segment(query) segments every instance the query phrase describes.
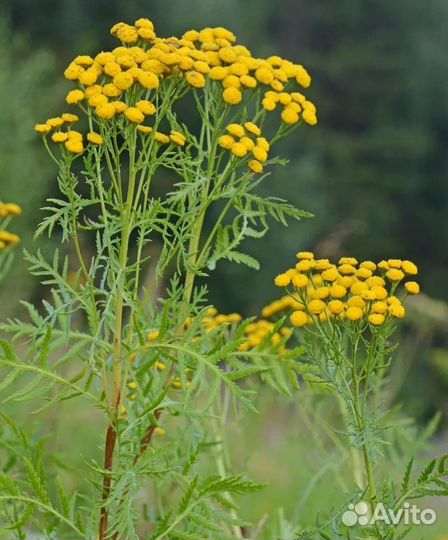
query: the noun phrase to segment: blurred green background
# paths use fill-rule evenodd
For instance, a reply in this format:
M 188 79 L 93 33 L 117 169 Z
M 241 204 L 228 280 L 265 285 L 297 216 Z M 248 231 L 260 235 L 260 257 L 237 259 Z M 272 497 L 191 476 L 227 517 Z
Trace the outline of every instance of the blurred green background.
M 59 239 L 33 241 L 33 231 L 40 218 L 45 198 L 56 194 L 55 170 L 33 128 L 34 123 L 56 114 L 64 107 L 64 96 L 70 84 L 62 79 L 62 71 L 74 55 L 95 53 L 114 44 L 108 29 L 119 20 L 130 22 L 143 15 L 152 19 L 160 36 L 182 34 L 186 29 L 208 26 L 229 26 L 256 56 L 279 54 L 307 66 L 314 80 L 308 94 L 318 107 L 319 124 L 314 128 L 302 128 L 277 150 L 279 155 L 289 157 L 289 166 L 276 168 L 263 189 L 313 213 L 315 217 L 287 227 L 274 226 L 263 240 L 245 244 L 246 249 L 262 263 L 258 272 L 233 264 L 220 264 L 209 282 L 211 300 L 224 312 L 237 310 L 246 315 L 256 315 L 262 306 L 276 297 L 272 277 L 292 262 L 297 249 L 312 249 L 325 258 L 348 255 L 375 260 L 392 257 L 412 259 L 419 265 L 421 284 L 426 296 L 415 302 L 410 318 L 402 332 L 402 349 L 392 376 L 395 397 L 406 403 L 406 414 L 415 416 L 422 425 L 438 410 L 447 413 L 448 369 L 448 248 L 448 87 L 448 31 L 448 2 L 444 0 L 285 0 L 279 3 L 271 0 L 129 0 L 125 2 L 116 0 L 2 0 L 0 14 L 0 198 L 22 204 L 25 213 L 11 227 L 22 236 L 24 247 L 33 251 L 39 247 L 50 254 Z M 20 253 L 0 290 L 2 317 L 20 313 L 19 299 L 39 301 L 43 292 L 36 279 L 30 277 Z M 447 421 L 443 417 L 435 443 L 446 446 Z M 271 412 L 270 425 L 277 425 L 277 414 Z M 287 445 L 284 425 L 279 438 Z M 296 459 L 292 445 L 287 459 Z

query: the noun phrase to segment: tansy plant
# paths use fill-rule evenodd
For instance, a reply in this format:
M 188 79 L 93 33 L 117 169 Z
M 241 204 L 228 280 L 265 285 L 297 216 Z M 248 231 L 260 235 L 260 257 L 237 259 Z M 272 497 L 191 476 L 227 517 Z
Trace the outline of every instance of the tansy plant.
M 3 203 L 0 199 L 0 280 L 4 277 L 12 262 L 12 257 L 11 248 L 21 241 L 18 235 L 8 231 L 7 227 L 11 219 L 12 218 L 21 214 L 22 210 L 18 204 L 14 203 Z
M 408 463 L 401 485 L 394 485 L 378 467 L 386 441 L 385 431 L 389 428 L 389 411 L 384 409 L 384 396 L 387 389 L 387 377 L 395 346 L 391 341 L 398 320 L 405 318 L 407 297 L 420 293 L 420 286 L 414 279 L 418 268 L 409 260 L 390 259 L 375 263 L 371 261 L 358 262 L 354 257 L 343 257 L 336 263 L 316 258 L 312 252 L 298 252 L 296 265 L 275 278 L 275 284 L 285 290 L 286 295 L 265 307 L 262 314 L 267 320 L 289 312 L 289 319 L 299 343 L 303 345 L 305 353 L 302 359 L 303 379 L 317 388 L 331 392 L 339 403 L 344 431 L 340 433 L 351 448 L 353 476 L 356 491 L 347 494 L 348 501 L 369 500 L 372 513 L 379 502 L 396 511 L 407 501 L 430 495 L 448 496 L 448 455 L 432 460 L 417 478 L 412 478 L 412 460 Z M 409 530 L 409 523 L 387 524 L 380 521 L 368 526 L 345 528 L 340 516 L 344 508 L 315 529 L 300 532 L 300 538 L 345 538 L 349 537 L 387 539 L 402 538 Z
M 256 192 L 271 165 L 277 162 L 272 145 L 304 123 L 316 125 L 316 107 L 298 90 L 309 87 L 310 77 L 304 67 L 279 57 L 257 58 L 224 27 L 188 31 L 181 37 L 157 38 L 152 22 L 141 18 L 133 25 L 118 23 L 111 31 L 122 43 L 111 51 L 75 57 L 63 74 L 75 85 L 65 97 L 70 110 L 35 126 L 58 170 L 58 195 L 50 199 L 35 236 L 59 234 L 62 244 L 49 262 L 40 254 L 26 254 L 32 270 L 50 290 L 40 312 L 27 303 L 30 322 L 10 321 L 1 328 L 14 336 L 12 343 L 3 340 L 0 364 L 5 374 L 0 386 L 6 401 L 30 401 L 36 417 L 68 400 L 83 400 L 104 414 L 104 433 L 97 437 L 103 456 L 84 456 L 91 475 L 70 494 L 58 466 L 62 458 L 50 458 L 42 441 L 30 436 L 3 414 L 0 495 L 1 526 L 21 540 L 34 531 L 47 538 L 125 539 L 138 538 L 242 538 L 245 530 L 234 497 L 261 487 L 243 476 L 231 476 L 221 442 L 226 416 L 239 405 L 253 409 L 253 392 L 237 381 L 259 373 L 273 386 L 287 391 L 296 363 L 285 346 L 287 334 L 270 337 L 245 345 L 253 329 L 237 315 L 218 315 L 207 304 L 206 289 L 194 287 L 195 276 L 206 276 L 222 258 L 257 268 L 259 263 L 238 249 L 244 238 L 260 238 L 267 231 L 267 216 L 284 223 L 287 218 L 299 219 L 307 214 L 274 197 L 262 197 Z M 188 128 L 180 114 L 187 109 L 197 111 L 198 129 Z M 216 461 L 207 477 L 201 465 L 209 453 Z M 275 362 L 281 351 L 287 373 Z M 204 223 L 208 215 L 216 216 L 205 233 Z M 264 127 L 268 116 L 273 130 Z

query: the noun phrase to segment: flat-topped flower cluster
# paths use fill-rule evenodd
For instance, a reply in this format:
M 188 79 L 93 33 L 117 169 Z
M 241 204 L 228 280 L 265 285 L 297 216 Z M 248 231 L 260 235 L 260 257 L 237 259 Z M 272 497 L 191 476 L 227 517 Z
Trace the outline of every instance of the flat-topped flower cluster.
M 268 317 L 286 309 L 292 309 L 291 322 L 294 326 L 299 327 L 329 320 L 359 322 L 374 326 L 380 326 L 390 318 L 404 318 L 406 311 L 403 303 L 405 296 L 418 294 L 421 289 L 416 281 L 405 281 L 403 290 L 404 294 L 399 294 L 399 286 L 407 277 L 416 275 L 418 271 L 417 267 L 412 261 L 395 259 L 384 260 L 378 263 L 367 261 L 359 262 L 354 257 L 343 257 L 335 264 L 326 259 L 316 259 L 312 252 L 299 252 L 297 264 L 275 278 L 275 285 L 287 289 L 288 295 L 264 308 L 263 315 Z
M 76 88 L 69 91 L 66 97 L 67 104 L 80 107 L 89 117 L 89 130 L 85 135 L 72 127 L 80 118 L 74 113 L 64 113 L 35 126 L 35 130 L 43 136 L 51 135 L 51 139 L 69 153 L 81 154 L 87 145 L 100 145 L 104 143 L 106 129 L 114 122 L 122 130 L 133 125 L 142 138 L 152 136 L 157 143 L 185 146 L 186 135 L 175 129 L 166 134 L 158 130 L 158 110 L 162 105 L 158 96 L 171 85 L 184 89 L 186 94 L 191 89 L 198 91 L 212 84 L 220 94 L 224 105 L 229 107 L 256 102 L 257 111 L 254 118 L 241 127 L 242 135 L 236 137 L 236 130 L 224 133 L 220 141 L 222 148 L 229 150 L 235 158 L 243 159 L 249 152 L 248 168 L 255 173 L 261 173 L 270 147 L 267 139 L 261 136 L 261 129 L 255 122 L 264 119 L 266 114 L 279 109 L 284 130 L 302 121 L 310 125 L 317 124 L 316 107 L 298 90 L 310 86 L 311 78 L 303 66 L 277 56 L 257 59 L 246 46 L 237 43 L 236 37 L 230 30 L 220 27 L 186 31 L 181 38 L 174 37 L 162 38 L 157 36 L 152 21 L 141 18 L 132 25 L 121 23 L 115 25 L 110 32 L 123 43 L 110 51 L 99 52 L 96 56 L 78 55 L 64 71 L 65 77 L 76 84 Z M 254 135 L 259 138 L 252 141 Z

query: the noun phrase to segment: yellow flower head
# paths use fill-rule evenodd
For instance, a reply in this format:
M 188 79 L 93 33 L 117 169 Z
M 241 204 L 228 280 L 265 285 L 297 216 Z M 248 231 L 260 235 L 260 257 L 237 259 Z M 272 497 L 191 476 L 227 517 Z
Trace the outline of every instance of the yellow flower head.
M 259 136 L 261 135 L 261 130 L 255 123 L 251 122 L 246 122 L 244 125 L 244 129 L 245 127 L 246 131 L 258 137 Z
M 95 132 L 89 132 L 87 135 L 87 139 L 91 144 L 100 145 L 104 143 L 103 137 L 99 134 Z
M 203 74 L 196 71 L 192 71 L 187 73 L 186 79 L 187 81 L 192 87 L 197 88 L 204 88 L 206 82 L 205 78 Z
M 308 317 L 306 313 L 302 311 L 294 311 L 290 317 L 291 323 L 293 326 L 297 327 L 301 327 L 308 323 Z
M 260 162 L 256 160 L 250 160 L 248 164 L 249 167 L 252 172 L 257 173 L 262 173 L 263 171 L 263 164 Z
M 77 154 L 82 153 L 84 149 L 82 140 L 81 140 L 77 138 L 68 138 L 68 139 L 65 143 L 65 147 L 70 153 L 74 153 Z
M 146 115 L 153 115 L 156 113 L 156 109 L 155 105 L 151 102 L 147 100 L 141 100 L 137 102 L 136 106 L 140 111 Z
M 241 102 L 242 98 L 242 94 L 240 90 L 236 88 L 230 87 L 224 90 L 223 94 L 223 98 L 225 102 L 231 105 L 235 105 Z
M 418 283 L 414 281 L 410 281 L 406 283 L 405 284 L 405 288 L 408 293 L 412 295 L 416 295 L 420 293 L 420 287 Z
M 240 138 L 244 136 L 245 132 L 244 128 L 243 126 L 239 124 L 234 123 L 227 126 L 226 130 L 232 135 Z

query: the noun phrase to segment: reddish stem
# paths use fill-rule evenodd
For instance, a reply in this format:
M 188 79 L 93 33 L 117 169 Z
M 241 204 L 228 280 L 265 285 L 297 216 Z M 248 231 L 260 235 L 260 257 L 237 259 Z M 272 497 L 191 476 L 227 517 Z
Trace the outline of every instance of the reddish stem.
M 145 435 L 141 440 L 139 453 L 135 457 L 133 463 L 135 464 L 140 458 L 146 450 L 151 440 L 155 430 L 162 411 L 162 409 L 158 409 L 154 415 L 157 423 L 148 427 L 148 429 Z
M 101 511 L 99 534 L 99 540 L 107 540 L 108 519 L 109 513 L 106 502 L 109 497 L 111 489 L 111 475 L 109 474 L 112 470 L 113 466 L 113 459 L 117 436 L 117 431 L 112 423 L 108 428 L 106 434 L 105 454 L 104 463 L 104 469 L 105 471 L 103 481 L 102 501 L 103 505 Z

